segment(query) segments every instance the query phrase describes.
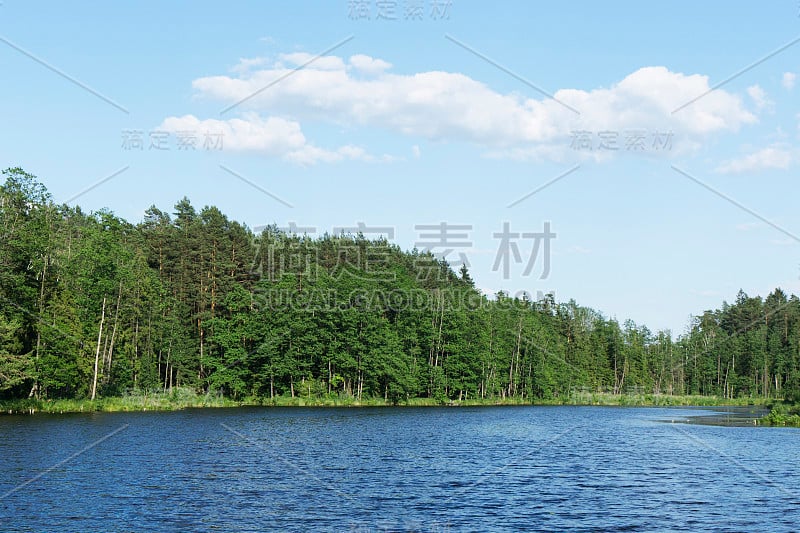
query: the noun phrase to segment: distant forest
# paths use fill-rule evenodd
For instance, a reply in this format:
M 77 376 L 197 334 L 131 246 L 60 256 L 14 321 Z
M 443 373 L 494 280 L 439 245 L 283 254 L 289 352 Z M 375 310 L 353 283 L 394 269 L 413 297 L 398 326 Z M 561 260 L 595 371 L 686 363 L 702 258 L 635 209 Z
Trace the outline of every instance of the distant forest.
M 557 303 L 550 295 L 538 301 L 498 294 L 490 299 L 477 290 L 466 267 L 457 272 L 427 252 L 405 251 L 383 239 L 369 240 L 359 234 L 325 235 L 317 239 L 283 232 L 272 226 L 257 234 L 213 207 L 194 208 L 185 197 L 169 213 L 152 206 L 141 223 L 133 225 L 105 210 L 89 214 L 76 207 L 56 204 L 36 178 L 17 168 L 3 171 L 0 204 L 0 399 L 90 398 L 183 387 L 237 399 L 303 395 L 385 399 L 392 401 L 423 397 L 443 401 L 483 398 L 552 399 L 576 390 L 763 397 L 797 399 L 800 392 L 800 300 L 777 289 L 764 299 L 739 292 L 734 303 L 700 313 L 676 339 L 667 331 L 654 332 L 629 320 L 622 323 L 573 302 Z

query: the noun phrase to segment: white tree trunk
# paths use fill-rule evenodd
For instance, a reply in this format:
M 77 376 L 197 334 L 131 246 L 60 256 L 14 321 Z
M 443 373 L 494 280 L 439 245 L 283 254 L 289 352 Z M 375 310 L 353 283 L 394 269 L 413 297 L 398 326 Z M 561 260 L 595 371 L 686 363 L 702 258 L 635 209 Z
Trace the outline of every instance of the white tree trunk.
M 93 382 L 92 387 L 91 399 L 94 400 L 96 396 L 96 390 L 98 374 L 98 369 L 100 350 L 102 335 L 105 311 L 105 305 L 106 301 L 105 296 L 102 304 L 101 319 L 99 329 L 96 351 L 94 366 Z

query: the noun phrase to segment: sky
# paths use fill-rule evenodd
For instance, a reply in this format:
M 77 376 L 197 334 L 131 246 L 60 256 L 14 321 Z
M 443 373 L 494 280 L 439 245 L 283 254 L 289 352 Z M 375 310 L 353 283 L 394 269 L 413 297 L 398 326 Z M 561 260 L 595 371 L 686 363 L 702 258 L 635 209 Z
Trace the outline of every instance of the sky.
M 256 229 L 271 223 L 315 236 L 360 226 L 367 237 L 386 236 L 403 249 L 424 248 L 445 256 L 456 269 L 465 259 L 478 287 L 486 293 L 555 293 L 556 301 L 574 300 L 610 316 L 681 334 L 692 316 L 734 300 L 738 291 L 765 296 L 776 287 L 800 294 L 800 215 L 797 210 L 800 124 L 800 5 L 794 0 L 769 2 L 484 2 L 460 0 L 332 0 L 328 2 L 48 2 L 5 0 L 0 1 L 0 167 L 22 167 L 44 183 L 55 199 L 91 211 L 107 208 L 131 222 L 139 222 L 151 204 L 168 211 L 185 195 L 198 208 L 214 204 L 230 217 Z

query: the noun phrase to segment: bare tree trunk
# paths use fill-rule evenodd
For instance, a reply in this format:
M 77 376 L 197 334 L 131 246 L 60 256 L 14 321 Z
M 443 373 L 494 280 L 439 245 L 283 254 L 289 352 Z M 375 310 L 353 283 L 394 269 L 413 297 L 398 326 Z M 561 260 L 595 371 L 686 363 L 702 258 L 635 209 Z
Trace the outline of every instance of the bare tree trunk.
M 171 338 L 167 349 L 167 353 L 165 365 L 164 384 L 164 390 L 166 393 L 168 386 L 171 388 L 171 373 L 170 368 L 171 354 L 172 340 Z
M 39 383 L 38 374 L 40 353 L 41 341 L 41 336 L 40 327 L 37 325 L 35 356 L 36 377 L 28 397 L 30 398 L 36 396 L 38 400 L 39 394 Z M 41 317 L 43 314 L 45 280 L 49 258 L 48 256 L 45 256 L 40 284 L 39 303 L 39 316 Z
M 107 358 L 107 375 L 103 377 L 107 382 L 110 378 L 113 352 L 118 322 L 122 288 L 122 281 L 120 281 L 114 321 L 114 325 L 112 331 Z
M 445 309 L 444 308 L 444 296 L 443 293 L 440 297 L 440 311 L 438 331 L 437 338 L 437 349 L 436 358 L 434 366 L 438 366 L 439 356 L 442 351 L 443 353 L 443 338 L 442 334 L 443 326 L 443 321 Z
M 515 367 L 517 372 L 519 372 L 519 364 L 521 345 L 522 318 L 520 317 L 518 324 L 517 341 L 515 351 L 511 357 L 511 363 L 509 373 L 509 380 L 508 393 L 509 397 L 515 396 L 517 388 L 515 384 Z
M 138 376 L 137 369 L 138 360 L 139 344 L 139 320 L 138 315 L 135 321 L 134 336 L 134 342 L 133 365 L 133 388 L 137 390 L 137 380 Z
M 103 326 L 105 313 L 105 305 L 106 301 L 105 296 L 102 304 L 101 319 L 99 329 L 96 351 L 94 366 L 94 371 L 92 389 L 91 400 L 94 400 L 96 396 L 96 390 L 98 374 L 98 369 L 100 350 L 102 335 Z
M 204 370 L 203 366 L 204 348 L 204 331 L 202 325 L 201 319 L 198 319 L 198 324 L 200 339 L 200 362 L 198 375 L 198 379 L 201 380 L 203 379 Z
M 726 368 L 724 384 L 724 397 L 728 399 L 728 378 L 730 366 L 726 367 Z

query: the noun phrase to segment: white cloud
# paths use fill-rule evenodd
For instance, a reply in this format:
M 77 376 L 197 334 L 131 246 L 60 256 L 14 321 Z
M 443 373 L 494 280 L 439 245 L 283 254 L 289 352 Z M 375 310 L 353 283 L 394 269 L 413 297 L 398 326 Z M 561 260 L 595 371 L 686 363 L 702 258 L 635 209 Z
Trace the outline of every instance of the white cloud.
M 336 56 L 319 56 L 303 52 L 296 52 L 292 53 L 279 55 L 280 60 L 294 66 L 295 68 L 304 65 L 308 65 L 304 68 L 310 68 L 325 71 L 338 71 L 344 69 L 345 65 L 344 61 L 340 58 Z
M 264 120 L 253 114 L 248 114 L 242 119 L 236 118 L 228 120 L 221 120 L 211 119 L 201 120 L 191 114 L 180 117 L 170 117 L 164 120 L 157 130 L 176 132 L 184 131 L 191 132 L 198 136 L 207 132 L 211 134 L 222 134 L 223 149 L 238 151 L 255 151 L 270 155 L 280 155 L 290 151 L 299 149 L 307 144 L 299 123 L 285 119 L 272 117 Z
M 763 170 L 776 169 L 784 170 L 788 168 L 792 162 L 793 156 L 791 151 L 779 145 L 774 145 L 749 154 L 743 157 L 727 161 L 716 168 L 715 171 L 722 174 L 733 174 L 755 172 Z
M 155 129 L 168 132 L 193 132 L 201 145 L 206 134 L 222 136 L 222 149 L 231 151 L 254 152 L 269 156 L 276 156 L 301 165 L 311 165 L 321 162 L 331 163 L 346 160 L 354 160 L 372 162 L 392 160 L 390 156 L 375 157 L 369 154 L 361 147 L 347 145 L 331 150 L 318 147 L 308 143 L 298 122 L 275 117 L 263 119 L 254 114 L 248 114 L 242 119 L 217 120 L 213 119 L 201 120 L 192 115 L 167 118 Z
M 316 164 L 321 162 L 326 163 L 332 163 L 347 160 L 355 160 L 373 162 L 382 159 L 387 161 L 391 159 L 387 155 L 382 158 L 377 158 L 368 154 L 363 148 L 351 145 L 343 146 L 335 150 L 328 150 L 307 144 L 299 149 L 286 154 L 285 158 L 289 161 L 305 166 Z
M 417 145 L 413 145 L 412 148 L 412 152 L 413 156 L 415 159 L 419 159 L 421 155 L 421 150 L 419 146 Z
M 193 86 L 199 97 L 232 104 L 243 101 L 231 113 L 248 113 L 245 117 L 278 115 L 299 127 L 297 120 L 313 120 L 343 125 L 382 129 L 397 134 L 426 139 L 469 142 L 481 147 L 484 155 L 498 158 L 563 160 L 569 152 L 574 131 L 617 131 L 620 150 L 624 149 L 624 132 L 635 130 L 647 132 L 649 144 L 655 132 L 672 132 L 673 153 L 694 150 L 714 134 L 738 131 L 742 126 L 757 122 L 756 116 L 744 107 L 741 97 L 721 89 L 711 91 L 707 75 L 675 73 L 661 66 L 641 68 L 609 87 L 589 90 L 569 88 L 555 91 L 555 99 L 525 97 L 518 94 L 500 94 L 485 84 L 461 73 L 441 71 L 429 71 L 406 75 L 391 73 L 392 65 L 386 61 L 360 54 L 351 56 L 347 62 L 336 56 L 321 56 L 301 70 L 292 71 L 316 57 L 310 54 L 298 52 L 280 55 L 278 61 L 259 59 L 241 60 L 234 70 L 235 74 L 205 77 L 194 80 Z M 337 158 L 338 149 L 315 159 L 322 161 Z M 252 131 L 263 133 L 257 118 Z M 318 148 L 306 148 L 304 153 L 312 155 Z M 559 102 L 579 110 L 578 115 Z M 247 131 L 244 125 L 238 125 L 239 132 Z
M 240 58 L 239 63 L 230 69 L 232 70 L 230 71 L 241 74 L 246 72 L 250 70 L 255 67 L 262 66 L 268 64 L 269 60 L 266 58 Z
M 772 111 L 774 108 L 774 102 L 770 100 L 763 89 L 757 84 L 747 88 L 747 92 L 748 94 L 759 111 L 763 110 Z
M 790 90 L 794 89 L 796 78 L 796 74 L 791 72 L 784 72 L 782 79 L 782 84 L 785 89 Z
M 349 63 L 351 67 L 362 73 L 370 75 L 376 75 L 381 74 L 393 66 L 389 63 L 380 59 L 376 59 L 366 55 L 359 54 L 350 57 Z

